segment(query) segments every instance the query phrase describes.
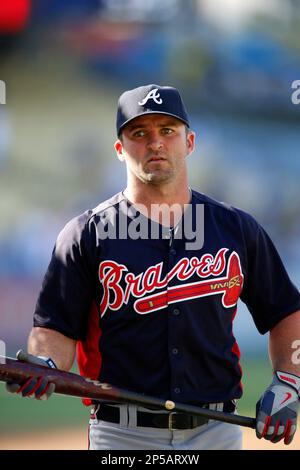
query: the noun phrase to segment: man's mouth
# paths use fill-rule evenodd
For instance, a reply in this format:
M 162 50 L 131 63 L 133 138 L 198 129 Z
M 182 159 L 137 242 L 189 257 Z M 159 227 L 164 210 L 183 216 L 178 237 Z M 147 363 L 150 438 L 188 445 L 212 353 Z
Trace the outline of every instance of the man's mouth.
M 150 162 L 157 162 L 164 161 L 167 160 L 163 157 L 159 156 L 153 156 L 147 161 Z

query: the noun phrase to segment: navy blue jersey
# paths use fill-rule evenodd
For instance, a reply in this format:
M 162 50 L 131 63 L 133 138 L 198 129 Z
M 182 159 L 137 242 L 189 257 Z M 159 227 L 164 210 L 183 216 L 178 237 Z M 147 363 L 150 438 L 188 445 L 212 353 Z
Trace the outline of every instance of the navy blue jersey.
M 97 207 L 71 220 L 59 234 L 37 303 L 34 315 L 34 325 L 56 330 L 78 341 L 77 359 L 82 375 L 133 391 L 185 403 L 220 402 L 238 398 L 242 395 L 239 349 L 232 331 L 238 298 L 245 302 L 260 333 L 264 334 L 282 319 L 300 308 L 300 293 L 292 283 L 272 242 L 264 230 L 249 214 L 193 191 L 190 205 L 178 226 L 170 230 L 138 213 L 121 192 Z M 189 223 L 195 232 L 203 230 L 203 246 L 190 245 L 187 250 L 188 234 L 183 228 Z M 142 221 L 145 228 L 154 229 L 155 236 L 135 236 Z M 204 218 L 199 220 L 197 209 L 204 208 Z M 132 231 L 124 234 L 124 224 Z

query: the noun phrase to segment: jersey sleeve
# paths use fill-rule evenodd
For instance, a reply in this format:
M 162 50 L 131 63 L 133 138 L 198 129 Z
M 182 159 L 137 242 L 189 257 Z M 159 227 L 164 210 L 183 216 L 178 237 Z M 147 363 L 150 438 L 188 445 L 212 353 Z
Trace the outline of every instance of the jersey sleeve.
M 269 236 L 263 228 L 259 225 L 257 221 L 247 214 L 243 221 L 243 227 L 245 239 L 247 258 L 247 266 L 241 299 L 247 306 L 253 318 L 258 331 L 263 334 L 268 331 L 282 319 L 292 313 L 300 309 L 300 295 L 298 290 L 289 277 L 278 252 Z
M 94 253 L 95 247 L 93 224 L 89 223 L 90 215 L 88 211 L 81 215 L 71 220 L 60 233 L 57 239 L 47 271 L 45 275 L 34 313 L 34 326 L 53 329 L 71 338 L 78 340 L 84 340 L 86 336 L 88 319 L 88 315 L 94 298 L 94 265 L 96 257 Z

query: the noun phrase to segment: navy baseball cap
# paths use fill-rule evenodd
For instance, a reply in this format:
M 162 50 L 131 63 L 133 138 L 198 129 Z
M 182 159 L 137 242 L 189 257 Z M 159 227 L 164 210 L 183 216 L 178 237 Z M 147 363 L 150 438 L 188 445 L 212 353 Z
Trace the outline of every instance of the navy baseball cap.
M 169 86 L 161 86 L 154 84 L 150 84 L 126 91 L 120 96 L 118 103 L 116 128 L 117 126 L 117 135 L 119 136 L 124 126 L 134 119 L 142 115 L 149 114 L 164 114 L 172 116 L 184 122 L 189 128 L 189 120 L 186 109 L 179 92 L 177 89 Z

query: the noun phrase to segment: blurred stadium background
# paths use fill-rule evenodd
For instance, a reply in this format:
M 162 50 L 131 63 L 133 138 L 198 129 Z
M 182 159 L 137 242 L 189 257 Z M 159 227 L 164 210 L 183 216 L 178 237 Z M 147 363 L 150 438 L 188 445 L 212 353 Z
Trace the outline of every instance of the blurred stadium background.
M 6 86 L 5 104 L 0 104 L 0 338 L 5 343 L 7 355 L 14 355 L 17 349 L 25 348 L 35 302 L 58 232 L 70 218 L 122 189 L 125 183 L 125 170 L 114 155 L 116 101 L 120 93 L 126 89 L 147 83 L 171 84 L 181 90 L 197 134 L 197 149 L 189 161 L 191 187 L 250 212 L 268 231 L 276 244 L 295 284 L 300 286 L 300 157 L 300 106 L 292 103 L 292 82 L 300 78 L 300 0 L 243 0 L 65 0 L 0 0 L 0 79 Z M 87 426 L 87 411 L 78 400 L 55 397 L 47 403 L 26 402 L 5 393 L 0 383 L 0 436 L 39 428 Z M 267 357 L 267 337 L 258 335 L 248 310 L 241 303 L 234 329 L 242 354 L 245 396 L 241 401 L 240 412 L 253 414 L 257 398 L 272 376 Z

